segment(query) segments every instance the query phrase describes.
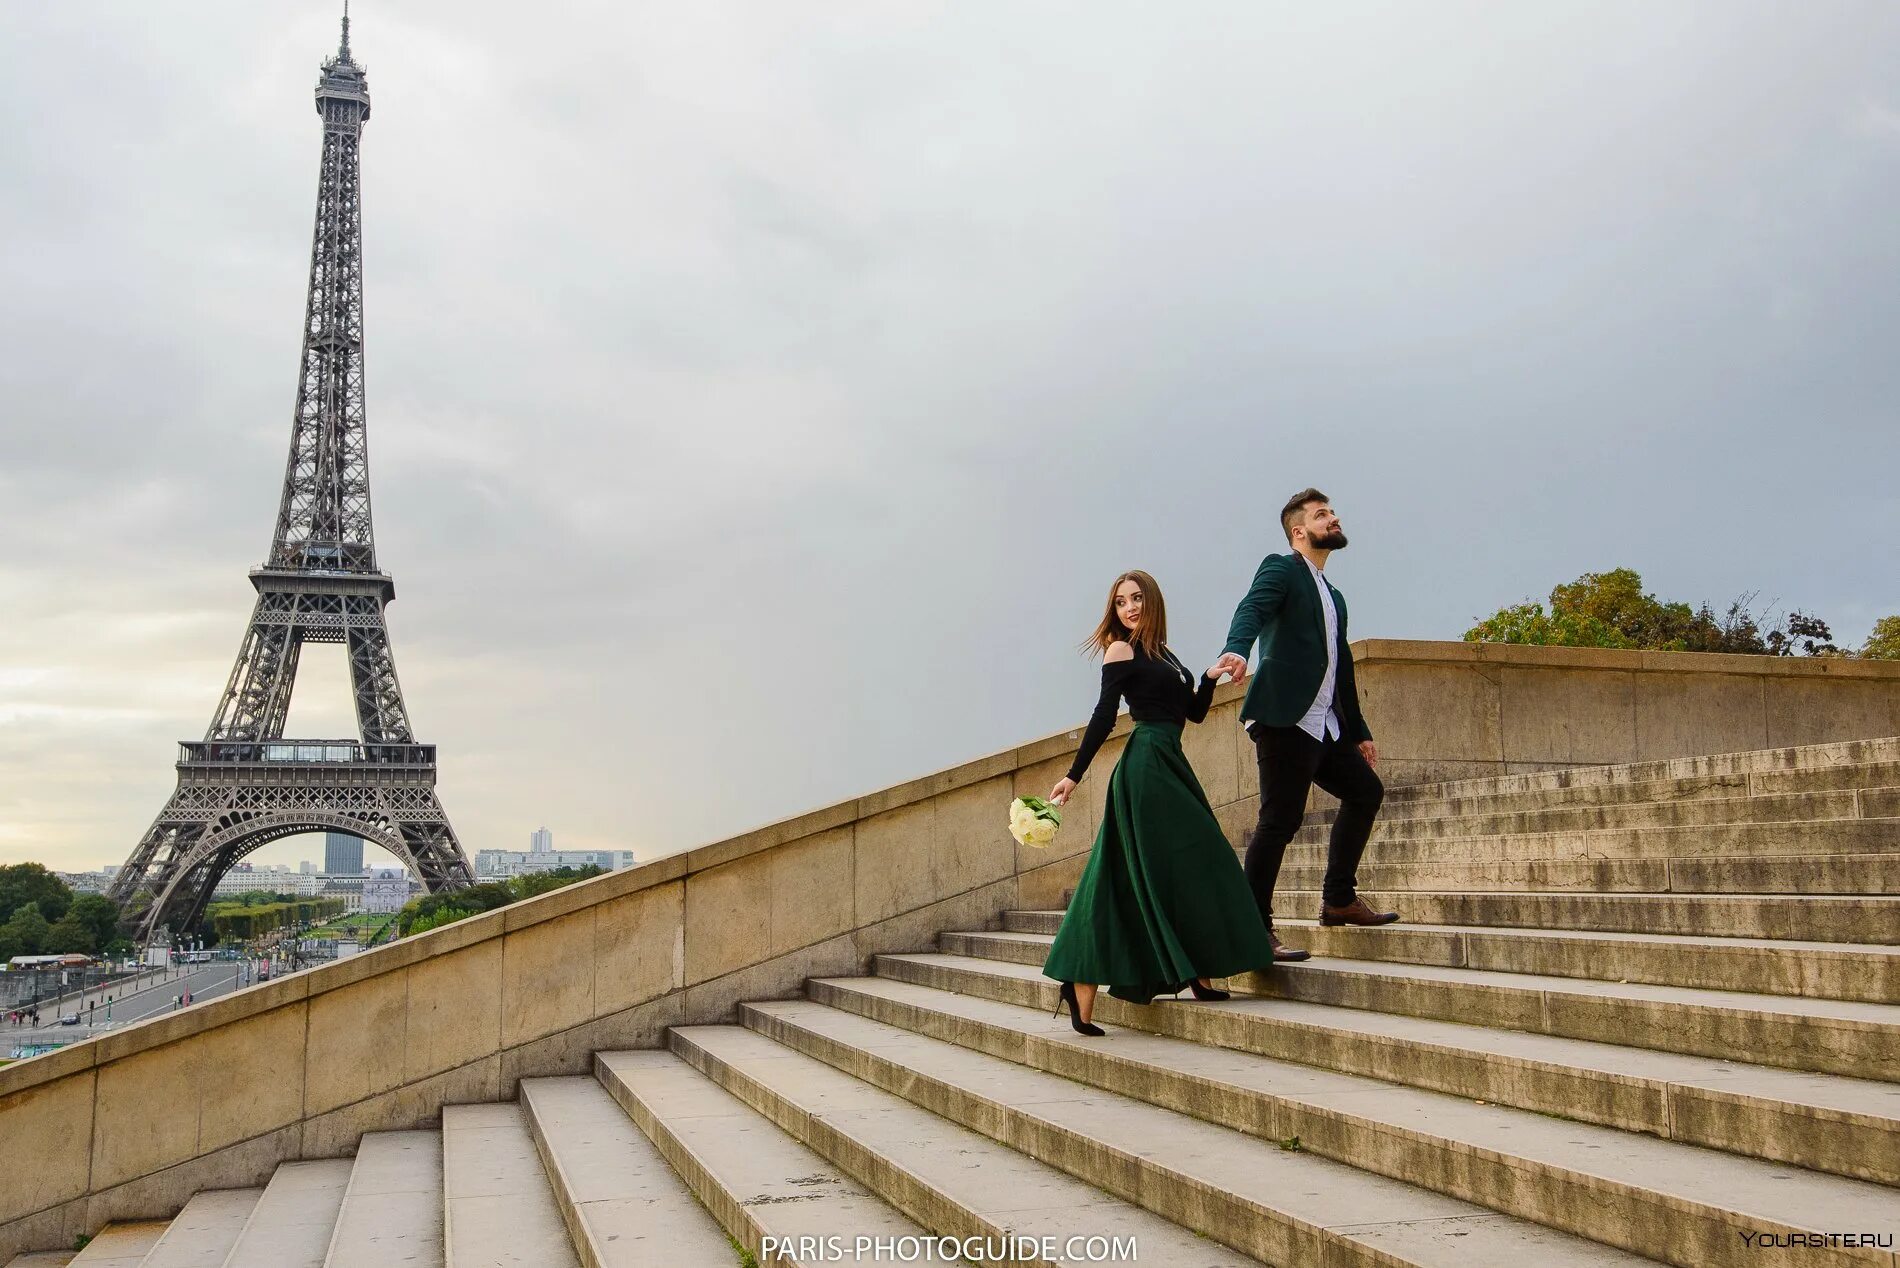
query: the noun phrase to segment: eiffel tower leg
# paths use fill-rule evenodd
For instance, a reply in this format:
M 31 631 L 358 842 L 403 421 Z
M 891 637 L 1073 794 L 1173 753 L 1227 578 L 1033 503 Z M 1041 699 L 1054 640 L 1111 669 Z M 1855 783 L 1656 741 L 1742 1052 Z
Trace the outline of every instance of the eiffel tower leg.
M 214 858 L 201 863 L 182 873 L 167 905 L 167 923 L 174 929 L 182 931 L 195 927 L 203 915 L 213 896 L 217 882 L 237 856 L 233 854 L 224 862 Z
M 421 815 L 403 820 L 394 825 L 401 835 L 418 877 L 430 893 L 461 888 L 474 883 L 466 857 L 432 790 L 428 810 Z
M 280 737 L 286 719 L 302 641 L 297 623 L 297 595 L 266 592 L 260 593 L 253 616 L 206 739 L 262 740 Z
M 380 606 L 368 597 L 361 601 L 371 610 L 350 615 L 347 636 L 351 675 L 360 732 L 366 743 L 405 743 L 413 739 Z
M 183 786 L 173 794 L 107 890 L 107 897 L 122 907 L 121 927 L 139 943 L 147 943 L 167 922 L 166 904 L 161 904 L 160 897 L 173 889 L 180 876 L 181 863 L 195 854 L 208 826 L 204 814 L 190 803 L 196 800 Z

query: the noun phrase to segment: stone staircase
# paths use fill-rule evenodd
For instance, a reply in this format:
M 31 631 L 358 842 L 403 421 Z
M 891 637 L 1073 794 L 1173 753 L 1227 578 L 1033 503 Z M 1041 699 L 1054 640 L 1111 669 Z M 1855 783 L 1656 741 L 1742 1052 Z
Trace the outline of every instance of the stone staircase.
M 1039 968 L 1061 913 L 1013 910 L 993 929 L 943 934 L 933 952 L 876 956 L 871 976 L 810 979 L 803 997 L 740 1004 L 736 1024 L 673 1027 L 664 1049 L 596 1053 L 593 1075 L 522 1079 L 516 1103 L 448 1106 L 438 1130 L 366 1134 L 354 1159 L 285 1163 L 263 1188 L 199 1193 L 173 1220 L 109 1226 L 79 1254 L 21 1256 L 14 1265 L 693 1265 L 850 1262 L 858 1238 L 887 1240 L 886 1262 L 928 1262 L 906 1238 L 1020 1236 L 1018 1261 L 1318 1265 L 1867 1265 L 1900 1268 L 1900 738 L 1493 778 L 1393 789 L 1368 856 L 1367 890 L 1407 918 L 1381 930 L 1326 929 L 1289 917 L 1282 932 L 1316 959 L 1236 979 L 1231 1002 L 1098 1003 L 1105 1039 L 1074 1036 Z M 1290 915 L 1315 911 L 1328 812 L 1317 811 L 1288 854 L 1279 904 Z

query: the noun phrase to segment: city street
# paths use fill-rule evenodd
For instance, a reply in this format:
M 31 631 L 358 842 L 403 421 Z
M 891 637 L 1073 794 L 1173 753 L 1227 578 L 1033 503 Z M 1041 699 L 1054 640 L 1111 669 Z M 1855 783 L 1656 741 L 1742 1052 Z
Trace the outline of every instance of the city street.
M 102 991 L 88 993 L 87 1000 L 99 999 L 96 1009 L 75 1008 L 71 1000 L 59 1006 L 66 1013 L 77 1011 L 83 1020 L 76 1026 L 60 1026 L 50 1001 L 41 1005 L 41 1023 L 38 1028 L 0 1025 L 0 1055 L 10 1055 L 16 1046 L 39 1043 L 69 1043 L 172 1011 L 172 998 L 189 990 L 194 1004 L 235 990 L 245 965 L 229 961 L 194 967 L 189 973 L 168 974 L 158 978 L 145 978 L 130 994 Z M 114 994 L 110 1024 L 106 1020 L 107 1010 L 102 998 L 108 993 Z

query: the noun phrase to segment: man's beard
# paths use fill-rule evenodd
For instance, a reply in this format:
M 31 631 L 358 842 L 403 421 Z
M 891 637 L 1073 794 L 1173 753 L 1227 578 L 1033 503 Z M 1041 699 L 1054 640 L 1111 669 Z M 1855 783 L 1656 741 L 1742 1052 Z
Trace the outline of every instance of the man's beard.
M 1348 544 L 1348 540 L 1342 531 L 1335 530 L 1331 533 L 1314 537 L 1310 540 L 1313 548 L 1321 550 L 1334 551 L 1345 548 Z

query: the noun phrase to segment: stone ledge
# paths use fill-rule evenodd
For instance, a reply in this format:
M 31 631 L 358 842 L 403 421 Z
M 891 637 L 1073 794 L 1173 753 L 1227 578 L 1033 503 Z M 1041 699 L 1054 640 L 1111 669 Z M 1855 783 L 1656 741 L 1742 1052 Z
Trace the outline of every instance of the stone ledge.
M 1596 669 L 1637 673 L 1680 673 L 1886 680 L 1900 685 L 1900 662 L 1840 657 L 1779 657 L 1770 655 L 1653 651 L 1475 642 L 1381 639 L 1366 639 L 1351 644 L 1355 666 L 1382 662 L 1477 666 L 1502 666 L 1573 669 Z

